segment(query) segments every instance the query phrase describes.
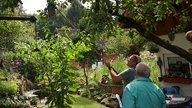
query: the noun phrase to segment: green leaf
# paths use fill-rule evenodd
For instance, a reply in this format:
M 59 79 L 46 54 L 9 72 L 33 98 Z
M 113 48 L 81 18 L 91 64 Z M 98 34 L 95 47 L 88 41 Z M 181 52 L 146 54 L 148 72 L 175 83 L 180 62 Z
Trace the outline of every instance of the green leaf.
M 61 69 L 57 68 L 59 69 L 54 69 L 53 72 L 57 73 L 61 71 Z
M 172 11 L 173 15 L 176 15 L 177 14 L 175 8 L 172 6 L 174 5 L 168 4 L 168 8 Z

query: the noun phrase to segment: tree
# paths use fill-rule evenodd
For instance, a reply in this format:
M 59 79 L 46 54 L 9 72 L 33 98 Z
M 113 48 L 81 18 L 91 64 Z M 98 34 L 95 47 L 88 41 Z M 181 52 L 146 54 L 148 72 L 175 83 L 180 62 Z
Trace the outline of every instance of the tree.
M 11 20 L 13 21 L 0 20 L 0 39 L 1 37 L 0 44 L 0 48 L 6 49 L 9 50 L 13 50 L 15 43 L 13 42 L 24 41 L 29 41 L 26 39 L 29 39 L 35 36 L 34 28 L 34 24 L 30 22 L 25 22 L 17 21 Z M 7 11 L 1 12 L 0 10 L 0 14 L 4 14 L 5 15 L 10 14 L 14 14 Z
M 111 53 L 116 54 L 120 54 L 127 58 L 129 56 L 133 54 L 139 54 L 139 52 L 144 50 L 148 50 L 147 46 L 150 46 L 146 43 L 151 43 L 142 37 L 140 36 L 139 35 L 139 34 L 133 30 L 126 31 L 121 29 L 116 29 L 116 31 L 118 31 L 113 38 L 113 36 L 112 36 L 106 39 L 105 38 L 107 34 L 105 32 L 102 36 L 102 41 L 104 41 L 105 45 L 104 52 L 107 52 L 113 54 Z M 132 32 L 134 36 L 130 36 L 130 35 Z
M 192 63 L 192 57 L 191 59 L 192 54 L 183 49 L 178 46 L 172 45 L 166 41 L 163 40 L 159 38 L 155 30 L 157 26 L 158 28 L 158 22 L 162 22 L 171 17 L 177 19 L 177 23 L 174 23 L 171 27 L 169 33 L 174 32 L 174 33 L 187 31 L 187 30 L 191 29 L 189 25 L 192 23 L 192 18 L 191 14 L 192 10 L 190 5 L 192 1 L 180 0 L 168 0 L 164 1 L 160 0 L 113 0 L 115 1 L 107 0 L 96 0 L 92 3 L 89 16 L 93 19 L 93 24 L 99 24 L 100 29 L 107 28 L 107 26 L 110 30 L 112 27 L 111 26 L 117 18 L 119 23 L 125 25 L 130 28 L 134 28 L 139 32 L 141 36 L 145 37 L 146 39 L 155 43 L 166 49 L 171 51 L 176 54 L 184 58 L 190 62 Z M 83 0 L 86 1 L 90 1 L 88 0 Z
M 56 32 L 57 32 L 56 29 L 60 29 L 63 26 L 71 27 L 73 29 L 78 29 L 78 25 L 77 27 L 79 21 L 82 17 L 83 15 L 84 9 L 82 5 L 79 1 L 80 0 L 75 0 L 66 8 L 62 8 L 63 5 L 55 5 L 55 8 L 56 14 L 53 16 L 48 15 L 47 8 L 43 9 L 45 10 L 40 11 L 39 10 L 40 14 L 37 18 L 39 19 L 37 22 L 37 30 L 39 34 L 39 37 L 44 38 L 47 30 L 49 31 L 50 30 L 52 34 Z
M 135 28 L 141 35 L 142 36 L 151 41 L 172 52 L 184 58 L 190 62 L 191 64 L 192 62 L 192 54 L 183 49 L 178 46 L 172 45 L 169 43 L 159 38 L 157 34 L 154 33 L 156 27 L 158 27 L 157 22 L 162 22 L 169 18 L 170 17 L 175 18 L 177 23 L 172 24 L 170 28 L 169 27 L 169 32 L 173 32 L 175 33 L 183 31 L 182 32 L 192 29 L 189 25 L 191 25 L 192 21 L 191 15 L 192 11 L 191 6 L 192 1 L 184 0 L 96 0 L 94 1 L 90 0 L 81 0 L 84 2 L 82 3 L 88 2 L 91 4 L 90 11 L 89 15 L 92 21 L 92 25 L 94 25 L 94 28 L 101 30 L 108 27 L 108 28 L 113 29 L 113 24 L 117 17 L 118 21 L 119 22 L 127 25 L 131 28 Z M 63 7 L 67 7 L 68 3 L 66 2 L 73 2 L 73 0 L 68 0 L 62 3 L 58 3 L 59 5 L 63 5 Z M 22 0 L 17 0 L 13 3 L 18 5 L 21 1 Z M 16 7 L 11 4 L 6 7 Z M 52 2 L 57 0 L 48 0 L 48 2 Z M 8 1 L 7 1 L 3 1 L 1 2 L 8 3 Z
M 22 4 L 22 1 L 20 0 L 11 0 L 13 1 L 6 0 L 2 0 L 4 1 L 0 1 L 0 7 L 2 11 L 3 9 L 3 11 L 9 8 L 13 11 L 11 12 L 14 12 L 16 7 L 17 7 Z
M 84 13 L 83 14 L 84 8 L 82 4 L 81 4 L 79 0 L 74 0 L 71 4 L 69 8 L 67 10 L 66 16 L 68 20 L 67 25 L 68 23 L 68 26 L 72 28 L 77 27 L 77 25 L 80 19 L 83 17 Z
M 74 72 L 76 69 L 72 64 L 70 61 L 79 59 L 83 57 L 82 52 L 85 52 L 90 50 L 90 48 L 86 46 L 84 42 L 80 41 L 74 44 L 67 33 L 66 32 L 68 31 L 65 31 L 65 36 L 55 38 L 54 34 L 49 41 L 44 40 L 40 39 L 36 40 L 32 40 L 26 43 L 24 42 L 17 43 L 15 50 L 16 52 L 15 57 L 24 59 L 24 63 L 29 63 L 33 64 L 33 68 L 37 73 L 38 82 L 39 81 L 44 81 L 48 83 L 47 85 L 41 85 L 41 91 L 47 91 L 45 92 L 50 94 L 48 97 L 46 104 L 48 104 L 50 108 L 68 108 L 72 102 L 72 98 L 71 94 L 75 92 L 78 86 L 76 83 L 77 74 Z M 38 51 L 34 49 L 38 48 Z

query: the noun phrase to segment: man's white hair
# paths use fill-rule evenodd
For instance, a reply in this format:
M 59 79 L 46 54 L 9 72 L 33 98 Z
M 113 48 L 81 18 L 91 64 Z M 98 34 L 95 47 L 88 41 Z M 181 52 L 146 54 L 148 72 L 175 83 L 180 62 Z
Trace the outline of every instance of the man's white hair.
M 150 70 L 149 66 L 145 63 L 143 62 L 141 62 L 137 64 L 135 70 L 137 75 L 141 77 L 144 77 L 149 78 L 150 76 Z

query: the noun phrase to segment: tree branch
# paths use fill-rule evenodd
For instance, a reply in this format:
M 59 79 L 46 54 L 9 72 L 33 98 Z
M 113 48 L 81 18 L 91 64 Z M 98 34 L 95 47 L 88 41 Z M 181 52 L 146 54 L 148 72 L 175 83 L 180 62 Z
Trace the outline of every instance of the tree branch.
M 27 20 L 31 22 L 36 22 L 37 19 L 33 16 L 29 17 L 16 17 L 10 16 L 12 17 L 8 16 L 0 16 L 0 20 L 19 20 L 26 21 Z
M 146 29 L 145 28 L 144 29 L 142 25 L 138 23 L 134 20 L 132 18 L 128 18 L 124 16 L 118 15 L 119 19 L 119 22 L 122 23 L 130 25 L 131 28 L 135 28 L 141 35 L 142 36 L 146 38 L 148 40 L 153 42 L 166 49 L 178 55 L 179 55 L 191 63 L 192 63 L 192 54 L 191 54 L 185 50 L 177 46 L 173 45 L 172 45 L 167 41 L 163 40 L 156 35 L 150 32 L 148 33 Z

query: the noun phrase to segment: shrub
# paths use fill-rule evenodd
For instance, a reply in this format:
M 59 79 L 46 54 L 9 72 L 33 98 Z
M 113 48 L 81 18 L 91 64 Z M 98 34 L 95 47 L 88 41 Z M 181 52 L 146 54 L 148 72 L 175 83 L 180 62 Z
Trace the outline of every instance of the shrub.
M 30 107 L 29 103 L 24 102 L 23 100 L 19 100 L 18 98 L 13 99 L 9 97 L 5 98 L 1 98 L 0 101 L 0 108 L 30 108 Z
M 0 95 L 2 96 L 6 96 L 16 94 L 17 90 L 17 86 L 18 87 L 16 83 L 17 82 L 11 81 L 0 81 Z
M 3 80 L 1 79 L 5 79 L 9 77 L 10 77 L 10 72 L 9 74 L 8 70 L 4 69 L 0 69 L 0 79 Z

